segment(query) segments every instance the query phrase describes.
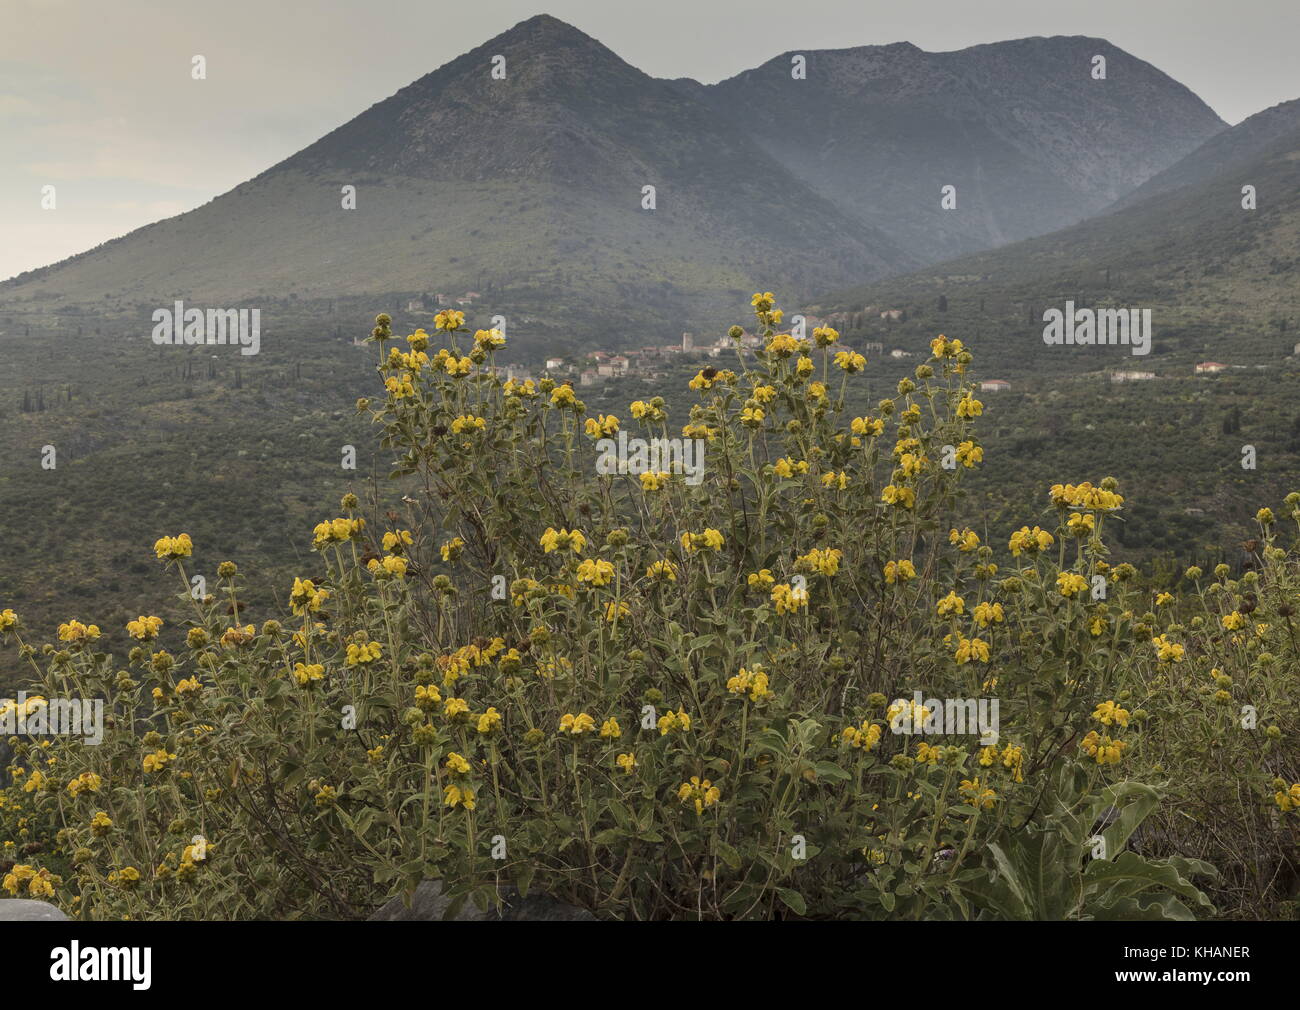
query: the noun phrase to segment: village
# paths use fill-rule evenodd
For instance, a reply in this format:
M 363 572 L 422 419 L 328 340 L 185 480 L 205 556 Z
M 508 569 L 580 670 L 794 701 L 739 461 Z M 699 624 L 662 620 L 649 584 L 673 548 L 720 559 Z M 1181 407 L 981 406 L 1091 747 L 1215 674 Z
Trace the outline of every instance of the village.
M 543 363 L 543 375 L 588 388 L 605 380 L 633 377 L 654 381 L 666 378 L 675 363 L 716 359 L 735 352 L 758 349 L 764 343 L 761 337 L 744 329 L 737 340 L 725 334 L 710 342 L 698 340 L 692 332 L 683 332 L 678 343 L 619 350 L 599 349 L 577 355 L 547 357 Z M 866 306 L 859 312 L 837 312 L 824 317 L 807 312 L 790 316 L 790 322 L 810 333 L 815 327 L 830 326 L 840 329 L 860 326 L 865 316 L 886 324 L 907 322 L 907 310 Z M 472 309 L 484 297 L 479 291 L 466 291 L 459 295 L 425 294 L 407 299 L 406 313 L 421 313 L 449 308 Z M 1120 369 L 1097 372 L 1114 384 L 1153 381 L 1162 377 L 1152 370 Z M 919 356 L 915 352 L 895 346 L 886 351 L 884 341 L 857 342 L 854 349 L 866 354 L 887 355 L 890 359 L 903 360 Z M 1207 376 L 1230 370 L 1264 369 L 1268 367 L 1205 361 L 1194 364 L 1194 376 Z M 536 367 L 515 362 L 504 366 L 504 378 L 520 382 L 539 378 Z M 1012 382 L 992 377 L 978 382 L 980 393 L 1011 392 Z M 1294 356 L 1300 359 L 1300 343 L 1295 344 Z M 365 341 L 358 339 L 353 342 L 362 346 Z

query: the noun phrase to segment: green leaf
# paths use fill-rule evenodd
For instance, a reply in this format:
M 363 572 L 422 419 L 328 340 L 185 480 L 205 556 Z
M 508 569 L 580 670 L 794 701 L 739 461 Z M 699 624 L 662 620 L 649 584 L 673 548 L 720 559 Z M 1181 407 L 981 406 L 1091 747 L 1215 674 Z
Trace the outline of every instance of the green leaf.
M 784 904 L 798 915 L 802 916 L 806 914 L 806 904 L 803 897 L 796 891 L 786 888 L 776 888 L 777 894 Z

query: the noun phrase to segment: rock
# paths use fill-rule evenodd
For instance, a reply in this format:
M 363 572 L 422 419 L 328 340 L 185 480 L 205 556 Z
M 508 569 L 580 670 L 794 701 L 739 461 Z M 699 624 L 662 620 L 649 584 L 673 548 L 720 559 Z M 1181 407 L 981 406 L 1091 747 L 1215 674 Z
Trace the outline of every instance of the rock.
M 43 901 L 23 899 L 2 899 L 0 903 L 0 922 L 16 921 L 20 922 L 41 921 L 68 921 L 68 916 L 56 906 Z
M 531 893 L 523 898 L 514 886 L 499 889 L 500 906 L 482 913 L 471 901 L 466 901 L 459 912 L 449 921 L 596 921 L 595 916 L 586 910 L 556 900 L 545 895 Z M 413 894 L 410 908 L 405 907 L 402 894 L 395 896 L 370 917 L 369 921 L 441 921 L 451 901 L 443 892 L 442 882 L 434 880 L 424 880 Z

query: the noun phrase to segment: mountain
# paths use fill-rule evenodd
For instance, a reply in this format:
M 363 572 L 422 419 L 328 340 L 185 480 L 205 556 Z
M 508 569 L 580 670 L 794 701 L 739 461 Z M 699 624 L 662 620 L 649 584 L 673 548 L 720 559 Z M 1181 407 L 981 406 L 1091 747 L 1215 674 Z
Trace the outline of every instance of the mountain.
M 494 310 L 542 321 L 527 337 L 539 347 L 564 340 L 615 346 L 731 322 L 737 300 L 756 288 L 778 289 L 794 301 L 1058 227 L 1105 206 L 1220 129 L 1223 124 L 1194 95 L 1155 69 L 1098 39 L 1026 39 L 946 53 L 926 53 L 909 44 L 806 53 L 808 79 L 792 80 L 788 55 L 714 86 L 652 79 L 579 30 L 539 14 L 433 71 L 252 180 L 196 209 L 0 285 L 0 306 L 34 315 L 74 303 L 122 313 L 181 299 L 211 305 L 271 303 L 477 290 Z M 957 210 L 939 210 L 939 189 L 957 186 Z M 1092 54 L 1107 58 L 1107 80 L 1090 78 Z M 356 187 L 356 209 L 341 206 L 346 186 Z M 654 187 L 655 209 L 643 208 L 644 187 Z
M 933 262 L 1062 228 L 1099 211 L 1224 128 L 1222 121 L 1193 93 L 1157 69 L 1099 38 L 1039 37 L 976 46 L 953 52 L 925 52 L 910 43 L 787 53 L 712 87 L 679 81 L 684 92 L 698 96 L 728 120 L 749 125 L 772 156 L 850 215 L 881 228 L 912 253 Z M 940 189 L 956 186 L 956 210 L 941 210 Z M 792 80 L 792 59 L 799 54 L 806 59 L 806 80 Z M 1105 80 L 1092 79 L 1094 56 L 1105 57 Z
M 1252 163 L 1277 143 L 1300 129 L 1300 98 L 1279 104 L 1252 116 L 1236 126 L 1217 134 L 1186 157 L 1149 179 L 1116 202 L 1115 209 L 1134 205 L 1152 196 L 1231 172 L 1248 171 Z M 1243 178 L 1243 185 L 1251 180 Z
M 831 201 L 811 191 L 742 132 L 670 83 L 649 77 L 585 34 L 549 16 L 534 17 L 432 72 L 251 181 L 201 207 L 0 287 L 0 299 L 67 298 L 81 301 L 250 300 L 287 295 L 309 298 L 385 292 L 489 290 L 543 314 L 569 317 L 583 311 L 608 333 L 641 304 L 651 305 L 655 322 L 678 331 L 760 285 L 778 280 L 796 291 L 852 282 L 917 262 L 875 229 L 845 218 Z M 342 186 L 357 186 L 357 209 L 341 209 Z M 655 186 L 656 209 L 642 209 L 644 186 Z M 506 77 L 492 79 L 493 58 L 503 56 Z
M 1078 306 L 1131 306 L 1153 310 L 1155 343 L 1149 364 L 1165 355 L 1212 355 L 1214 359 L 1274 363 L 1291 353 L 1300 312 L 1300 122 L 1296 122 L 1298 101 L 1262 112 L 1214 138 L 1152 181 L 1150 195 L 1063 230 L 826 297 L 820 309 L 855 313 L 866 326 L 868 306 L 900 307 L 913 317 L 916 341 L 928 330 L 945 329 L 954 336 L 988 335 L 979 346 L 986 365 L 1013 374 L 1080 368 L 1078 355 L 1101 355 L 1101 348 L 1062 348 L 1043 344 L 1041 311 L 1071 298 Z M 1242 185 L 1255 185 L 1259 200 L 1255 209 L 1243 208 Z M 903 343 L 904 329 L 893 328 L 892 340 Z

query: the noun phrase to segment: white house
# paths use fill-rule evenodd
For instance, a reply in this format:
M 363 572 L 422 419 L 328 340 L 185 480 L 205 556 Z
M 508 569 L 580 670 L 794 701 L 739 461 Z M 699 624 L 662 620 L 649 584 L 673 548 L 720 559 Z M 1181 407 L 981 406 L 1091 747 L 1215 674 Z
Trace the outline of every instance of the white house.
M 1007 391 L 1011 388 L 1011 384 L 1006 380 L 986 380 L 981 382 L 980 389 L 983 392 L 998 392 Z

